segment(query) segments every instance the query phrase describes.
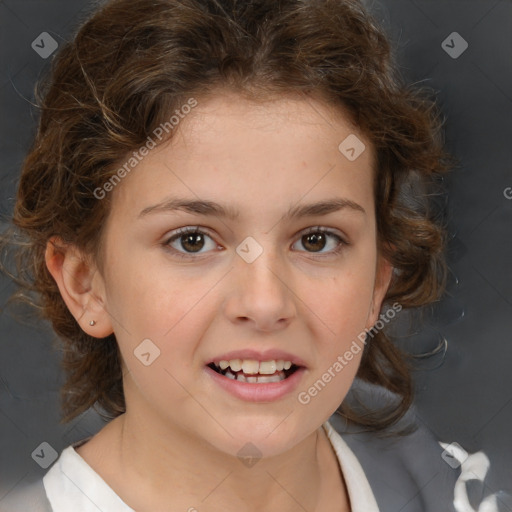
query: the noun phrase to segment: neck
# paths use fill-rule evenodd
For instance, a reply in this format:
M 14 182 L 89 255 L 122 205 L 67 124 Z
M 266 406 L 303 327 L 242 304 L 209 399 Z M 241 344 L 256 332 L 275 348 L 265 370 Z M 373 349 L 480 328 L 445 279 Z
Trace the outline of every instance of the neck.
M 162 432 L 149 432 L 141 422 L 125 413 L 106 426 L 110 429 L 110 438 L 116 447 L 111 474 L 105 476 L 113 489 L 132 508 L 138 511 L 182 510 L 191 512 L 212 511 L 242 511 L 295 512 L 299 510 L 348 510 L 348 500 L 338 462 L 325 433 L 321 427 L 290 450 L 277 456 L 259 459 L 252 464 L 244 464 L 239 458 L 221 452 L 184 432 L 177 430 Z M 339 503 L 339 509 L 332 506 Z

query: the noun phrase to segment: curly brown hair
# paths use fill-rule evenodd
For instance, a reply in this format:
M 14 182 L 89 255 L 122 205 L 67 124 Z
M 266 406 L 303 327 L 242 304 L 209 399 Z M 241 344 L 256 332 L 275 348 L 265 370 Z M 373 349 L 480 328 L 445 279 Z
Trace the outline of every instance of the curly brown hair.
M 191 96 L 206 97 L 224 87 L 259 101 L 274 95 L 293 93 L 323 100 L 332 108 L 348 113 L 376 150 L 375 197 L 379 252 L 396 268 L 384 304 L 397 302 L 404 308 L 418 307 L 438 299 L 443 292 L 446 270 L 444 255 L 445 229 L 425 202 L 444 172 L 453 166 L 451 158 L 443 149 L 442 118 L 429 90 L 411 88 L 400 75 L 385 34 L 358 0 L 113 0 L 100 7 L 79 29 L 74 38 L 62 46 L 54 58 L 46 80 L 35 91 L 41 111 L 37 134 L 22 168 L 10 235 L 3 235 L 15 252 L 15 280 L 22 286 L 15 297 L 31 301 L 52 324 L 63 345 L 62 365 L 67 379 L 60 393 L 64 424 L 89 408 L 99 405 L 111 419 L 125 412 L 121 359 L 114 333 L 101 342 L 85 333 L 68 310 L 45 263 L 45 247 L 54 235 L 94 257 L 101 271 L 101 238 L 111 202 L 109 195 L 100 201 L 93 193 L 114 175 L 117 165 L 146 141 L 148 136 Z M 351 422 L 378 430 L 393 424 L 404 415 L 414 399 L 410 363 L 404 353 L 380 330 L 366 346 L 357 376 L 366 382 L 382 386 L 401 398 L 393 407 L 363 414 L 342 404 L 338 411 Z M 35 291 L 39 300 L 30 300 Z

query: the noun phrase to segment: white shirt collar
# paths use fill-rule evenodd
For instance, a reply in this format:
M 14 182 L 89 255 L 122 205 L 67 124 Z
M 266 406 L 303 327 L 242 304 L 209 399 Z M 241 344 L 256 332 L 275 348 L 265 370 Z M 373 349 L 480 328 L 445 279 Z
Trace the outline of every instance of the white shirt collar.
M 379 509 L 367 478 L 356 456 L 335 429 L 334 429 L 327 420 L 323 425 L 327 435 L 336 453 L 346 485 L 351 504 L 351 512 L 379 512 Z
M 86 439 L 65 448 L 57 461 L 45 475 L 43 481 L 47 496 L 54 512 L 68 512 L 72 510 L 80 512 L 134 512 L 88 464 L 74 449 L 88 439 Z M 362 467 L 354 454 L 342 438 L 332 427 L 328 421 L 322 425 L 337 456 L 345 481 L 350 499 L 352 512 L 379 512 L 373 493 Z
M 54 512 L 66 512 L 70 511 L 83 512 L 136 512 L 124 503 L 121 499 L 78 453 L 74 448 L 85 442 L 88 438 L 64 448 L 57 461 L 45 475 L 43 481 L 47 496 Z

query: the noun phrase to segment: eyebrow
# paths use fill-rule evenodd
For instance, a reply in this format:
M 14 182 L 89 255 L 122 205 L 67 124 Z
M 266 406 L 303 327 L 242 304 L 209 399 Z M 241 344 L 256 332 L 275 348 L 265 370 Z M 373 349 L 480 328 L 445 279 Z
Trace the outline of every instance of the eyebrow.
M 212 201 L 199 199 L 195 200 L 180 198 L 169 198 L 162 202 L 155 205 L 144 208 L 139 214 L 139 218 L 143 218 L 150 214 L 155 213 L 182 211 L 199 215 L 211 215 L 234 220 L 239 217 L 240 212 L 234 208 L 229 206 L 225 206 Z M 322 216 L 345 209 L 349 209 L 355 212 L 366 214 L 365 209 L 357 203 L 351 200 L 344 198 L 333 198 L 323 201 L 302 205 L 291 206 L 286 214 L 284 214 L 280 220 L 291 219 L 313 216 Z

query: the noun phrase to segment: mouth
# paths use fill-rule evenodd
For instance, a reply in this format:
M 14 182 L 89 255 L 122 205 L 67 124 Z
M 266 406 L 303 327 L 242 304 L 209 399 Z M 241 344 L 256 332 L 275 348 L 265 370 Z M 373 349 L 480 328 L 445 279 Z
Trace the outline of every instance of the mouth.
M 233 360 L 223 360 L 211 362 L 207 366 L 217 373 L 228 379 L 251 384 L 255 384 L 274 383 L 283 381 L 287 379 L 302 367 L 291 362 L 292 361 L 279 360 L 259 361 L 252 359 L 235 359 Z

